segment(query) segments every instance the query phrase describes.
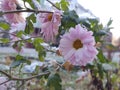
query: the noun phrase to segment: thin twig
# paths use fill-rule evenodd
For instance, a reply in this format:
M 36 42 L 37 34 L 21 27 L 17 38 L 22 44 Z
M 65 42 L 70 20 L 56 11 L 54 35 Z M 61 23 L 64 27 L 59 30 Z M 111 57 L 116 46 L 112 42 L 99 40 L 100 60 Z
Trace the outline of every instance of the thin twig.
M 31 9 L 27 9 L 25 10 L 21 10 L 9 11 L 3 12 L 3 14 L 15 13 L 26 12 L 27 12 L 40 13 L 54 13 L 50 11 L 48 11 L 36 10 Z
M 28 78 L 15 78 L 15 77 L 11 79 L 13 80 L 26 81 L 31 80 L 31 79 L 39 77 L 50 74 L 50 72 L 45 72 L 47 73 L 42 73 Z
M 59 10 L 62 10 L 58 7 L 53 3 L 49 0 L 45 0 L 47 1 L 53 6 Z
M 39 73 L 41 74 L 36 75 L 26 78 L 19 78 L 10 76 L 9 74 L 1 70 L 0 71 L 0 72 L 6 76 L 11 80 L 23 81 L 27 81 L 32 79 L 35 78 L 39 77 L 50 74 L 50 72 L 48 71 L 44 73 Z
M 12 41 L 6 42 L 8 43 L 12 43 L 17 42 L 26 41 L 33 38 L 37 38 L 41 36 L 33 36 L 35 37 L 26 38 L 28 39 L 23 39 Z M 2 44 L 1 42 L 0 44 Z
M 13 77 L 12 76 L 8 74 L 4 71 L 0 70 L 0 72 L 9 78 L 9 79 Z
M 10 81 L 10 79 L 9 79 L 4 82 L 0 83 L 0 85 L 4 84 Z
M 16 36 L 16 34 L 7 32 L 8 31 L 3 31 L 1 32 L 0 33 L 0 34 L 4 34 L 5 33 L 9 34 L 13 36 Z

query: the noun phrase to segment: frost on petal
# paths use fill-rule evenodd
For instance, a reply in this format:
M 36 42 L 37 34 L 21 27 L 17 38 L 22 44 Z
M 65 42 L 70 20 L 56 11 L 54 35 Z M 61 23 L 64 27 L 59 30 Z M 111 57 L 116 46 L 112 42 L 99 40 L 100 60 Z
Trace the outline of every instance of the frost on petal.
M 89 31 L 87 31 L 87 29 L 82 27 L 82 25 L 81 27 L 79 23 L 75 28 L 70 28 L 69 32 L 64 34 L 61 39 L 60 41 L 59 50 L 60 50 L 62 54 L 65 59 L 66 60 L 70 62 L 71 64 L 76 65 L 84 66 L 94 60 L 94 59 L 98 53 L 97 49 L 94 47 L 95 43 L 95 40 L 93 36 L 92 37 L 93 32 Z

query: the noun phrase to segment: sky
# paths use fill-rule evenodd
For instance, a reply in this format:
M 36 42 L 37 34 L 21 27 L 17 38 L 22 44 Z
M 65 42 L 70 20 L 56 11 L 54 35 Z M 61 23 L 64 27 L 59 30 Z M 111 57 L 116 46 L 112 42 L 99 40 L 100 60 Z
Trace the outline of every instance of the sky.
M 115 28 L 110 31 L 113 33 L 113 37 L 116 38 L 120 37 L 120 0 L 78 0 L 78 1 L 85 9 L 89 9 L 95 16 L 100 18 L 100 22 L 104 24 L 102 25 L 104 25 L 108 22 L 110 18 L 114 21 L 113 22 L 111 26 Z

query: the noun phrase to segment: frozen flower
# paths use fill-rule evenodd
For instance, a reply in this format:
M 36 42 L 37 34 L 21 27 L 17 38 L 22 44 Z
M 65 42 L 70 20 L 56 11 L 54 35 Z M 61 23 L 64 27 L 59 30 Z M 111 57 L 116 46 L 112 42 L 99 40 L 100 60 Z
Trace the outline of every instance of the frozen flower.
M 87 29 L 80 26 L 80 24 L 79 24 L 74 28 L 70 28 L 69 33 L 67 33 L 63 35 L 61 41 L 60 39 L 60 43 L 59 48 L 62 55 L 64 56 L 65 60 L 68 60 L 71 64 L 76 65 L 81 65 L 81 66 L 83 65 L 84 66 L 90 62 L 93 61 L 96 56 L 98 52 L 94 46 L 95 45 L 95 41 L 93 35 L 92 37 L 93 33 L 92 31 L 87 31 Z
M 0 5 L 1 10 L 5 12 L 8 11 L 16 11 L 17 10 L 17 6 L 18 2 L 15 0 L 1 0 L 1 7 Z M 5 13 L 4 18 L 8 21 L 6 22 L 13 23 L 23 22 L 24 20 L 20 13 L 8 13 L 10 14 L 6 14 Z
M 55 42 L 55 37 L 58 33 L 58 31 L 61 21 L 61 13 L 56 11 L 57 12 L 52 13 L 48 13 L 42 14 L 39 16 L 42 24 L 41 29 L 41 33 L 43 34 L 43 38 L 44 38 L 46 42 L 51 42 L 49 41 Z

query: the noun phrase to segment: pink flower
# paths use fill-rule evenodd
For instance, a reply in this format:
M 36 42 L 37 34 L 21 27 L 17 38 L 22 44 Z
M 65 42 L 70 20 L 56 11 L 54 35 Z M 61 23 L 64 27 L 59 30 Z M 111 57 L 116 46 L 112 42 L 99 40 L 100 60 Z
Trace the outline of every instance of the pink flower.
M 93 33 L 92 31 L 87 31 L 87 29 L 80 26 L 80 24 L 79 24 L 74 28 L 70 28 L 69 33 L 67 33 L 63 35 L 61 41 L 60 39 L 60 43 L 59 48 L 62 55 L 64 56 L 65 60 L 68 60 L 71 64 L 76 65 L 81 65 L 81 66 L 83 65 L 84 66 L 90 62 L 93 61 L 96 56 L 98 52 L 94 46 L 95 45 L 95 41 L 93 35 L 92 37 Z
M 55 37 L 58 33 L 58 31 L 61 21 L 61 13 L 59 12 L 56 12 L 52 13 L 46 13 L 39 16 L 41 19 L 42 26 L 41 27 L 41 33 L 43 34 L 43 38 L 44 38 L 46 42 L 51 42 L 49 41 L 55 42 Z
M 1 7 L 0 5 L 1 10 L 5 12 L 8 11 L 12 11 L 17 10 L 17 6 L 18 2 L 15 0 L 1 0 Z M 6 14 L 5 13 L 4 18 L 8 21 L 6 22 L 13 23 L 23 22 L 24 20 L 20 13 L 12 13 L 8 14 Z

